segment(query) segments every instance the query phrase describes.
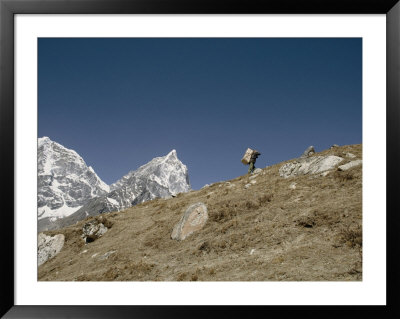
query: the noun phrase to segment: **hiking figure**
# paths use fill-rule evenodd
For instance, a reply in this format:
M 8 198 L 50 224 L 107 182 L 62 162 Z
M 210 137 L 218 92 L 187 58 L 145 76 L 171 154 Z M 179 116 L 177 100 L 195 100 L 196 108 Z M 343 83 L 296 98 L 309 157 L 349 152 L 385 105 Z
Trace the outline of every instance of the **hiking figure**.
M 256 152 L 252 154 L 249 165 L 248 174 L 253 173 L 253 172 L 255 169 L 255 163 L 258 156 L 261 155 L 259 152 Z
M 248 174 L 252 174 L 255 169 L 255 163 L 258 156 L 262 154 L 257 151 L 249 148 L 248 148 L 245 153 L 241 161 L 242 161 L 243 164 L 248 165 L 249 165 Z

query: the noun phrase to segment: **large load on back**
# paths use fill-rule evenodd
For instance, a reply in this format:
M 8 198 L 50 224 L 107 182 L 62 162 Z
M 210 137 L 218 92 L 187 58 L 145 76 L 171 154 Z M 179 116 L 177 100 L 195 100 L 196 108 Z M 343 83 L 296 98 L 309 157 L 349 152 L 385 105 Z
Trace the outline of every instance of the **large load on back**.
M 250 162 L 250 160 L 253 154 L 258 153 L 258 151 L 248 148 L 245 153 L 241 161 L 244 165 L 248 165 Z

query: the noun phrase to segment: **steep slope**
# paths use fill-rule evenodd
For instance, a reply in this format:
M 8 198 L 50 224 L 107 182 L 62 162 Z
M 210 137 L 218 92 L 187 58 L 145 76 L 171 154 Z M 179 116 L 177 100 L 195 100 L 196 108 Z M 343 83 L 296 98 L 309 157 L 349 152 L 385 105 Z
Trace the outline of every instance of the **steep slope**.
M 315 173 L 311 170 L 296 168 L 294 176 L 281 176 L 280 169 L 289 163 L 301 164 L 306 169 L 311 160 L 291 160 L 264 168 L 257 174 L 240 176 L 232 180 L 213 184 L 200 190 L 179 194 L 174 198 L 152 200 L 121 211 L 102 214 L 102 220 L 109 230 L 99 239 L 86 245 L 82 238 L 82 226 L 88 221 L 99 217 L 89 217 L 77 224 L 56 231 L 46 232 L 47 235 L 65 234 L 65 243 L 61 252 L 52 259 L 38 267 L 38 280 L 85 281 L 193 281 L 358 281 L 362 279 L 362 164 L 343 171 L 337 167 L 362 159 L 362 145 L 348 145 L 313 154 L 310 158 L 321 156 L 336 156 L 344 159 L 327 171 Z M 171 240 L 171 233 L 187 208 L 196 202 L 202 202 L 207 206 L 209 219 L 203 228 L 182 241 Z M 248 170 L 243 166 L 243 174 Z
M 39 223 L 39 231 L 46 229 L 55 229 L 75 223 L 89 216 L 93 216 L 112 211 L 119 211 L 140 203 L 157 198 L 165 198 L 174 196 L 178 193 L 190 191 L 190 185 L 187 167 L 178 159 L 176 150 L 173 150 L 165 156 L 155 158 L 146 164 L 136 170 L 129 173 L 115 183 L 110 186 L 111 192 L 101 196 L 96 197 L 87 201 L 81 208 L 66 218 L 46 223 Z
M 87 166 L 85 162 L 74 150 L 68 149 L 46 137 L 38 138 L 38 219 L 48 218 L 53 219 L 65 217 L 76 211 L 90 199 L 105 194 L 109 191 L 109 186 L 102 181 L 96 174 L 92 168 Z

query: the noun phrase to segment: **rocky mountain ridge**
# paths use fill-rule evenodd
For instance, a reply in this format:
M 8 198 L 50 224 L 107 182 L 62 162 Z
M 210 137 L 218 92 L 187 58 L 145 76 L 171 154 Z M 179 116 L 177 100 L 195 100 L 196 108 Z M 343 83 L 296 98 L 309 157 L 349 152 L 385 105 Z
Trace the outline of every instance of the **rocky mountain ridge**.
M 186 192 L 190 190 L 190 185 L 187 167 L 178 159 L 176 150 L 172 150 L 165 156 L 155 158 L 146 164 L 130 172 L 116 182 L 109 186 L 102 182 L 102 191 L 91 192 L 89 196 L 82 197 L 79 202 L 80 205 L 70 205 L 68 215 L 57 215 L 57 210 L 50 216 L 40 213 L 42 207 L 55 201 L 52 197 L 54 193 L 48 192 L 50 186 L 45 183 L 51 180 L 51 175 L 45 175 L 47 178 L 38 177 L 42 181 L 39 185 L 38 198 L 39 214 L 38 231 L 55 229 L 69 225 L 90 216 L 112 211 L 119 211 L 151 199 L 172 197 L 181 192 Z M 53 142 L 46 138 L 45 142 L 64 149 L 63 160 L 55 162 L 47 162 L 40 166 L 47 168 L 42 170 L 48 172 L 63 172 L 62 178 L 66 180 L 73 180 L 79 182 L 78 186 L 66 184 L 60 189 L 58 194 L 61 199 L 67 194 L 81 194 L 80 186 L 87 184 L 91 186 L 90 181 L 80 179 L 82 174 L 78 175 L 74 169 L 67 169 L 77 167 L 76 160 L 80 164 L 78 167 L 84 167 L 84 160 L 74 151 L 66 149 L 57 143 Z M 39 159 L 51 157 L 52 153 L 48 150 L 45 155 L 39 145 Z M 94 172 L 91 168 L 87 168 L 89 172 Z M 102 181 L 95 174 L 96 180 Z M 39 139 L 42 146 L 43 140 Z M 46 194 L 45 198 L 42 194 Z
M 81 156 L 73 150 L 66 148 L 60 144 L 53 141 L 46 137 L 38 138 L 38 219 L 47 218 L 51 220 L 68 216 L 81 207 L 90 199 L 100 196 L 109 192 L 110 187 L 98 177 L 93 168 L 87 165 Z

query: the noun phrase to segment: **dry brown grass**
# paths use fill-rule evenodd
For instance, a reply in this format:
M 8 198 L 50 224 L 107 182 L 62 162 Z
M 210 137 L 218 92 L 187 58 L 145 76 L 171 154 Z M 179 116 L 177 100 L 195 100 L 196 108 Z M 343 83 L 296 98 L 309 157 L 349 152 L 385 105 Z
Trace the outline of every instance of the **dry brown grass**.
M 362 229 L 360 225 L 359 225 L 354 228 L 350 229 L 351 228 L 343 229 L 340 233 L 340 239 L 341 243 L 345 243 L 347 245 L 352 248 L 358 247 L 362 247 Z
M 286 179 L 281 178 L 278 173 L 282 163 L 264 168 L 255 179 L 256 183 L 247 189 L 243 187 L 251 181 L 247 173 L 230 181 L 230 185 L 225 182 L 216 183 L 198 191 L 189 192 L 167 200 L 161 199 L 146 202 L 121 212 L 108 213 L 99 216 L 109 229 L 102 237 L 86 245 L 81 237 L 83 221 L 75 225 L 48 234 L 64 233 L 66 245 L 58 255 L 38 268 L 38 280 L 87 281 L 227 281 L 274 281 L 279 280 L 290 281 L 321 280 L 339 281 L 362 280 L 362 166 L 357 167 L 345 172 L 334 171 L 324 177 L 307 175 Z M 204 202 L 208 208 L 209 219 L 204 228 L 180 243 L 169 238 L 173 228 L 188 206 L 199 201 Z M 362 145 L 349 145 L 318 153 L 313 156 L 335 154 L 342 157 L 349 152 L 362 159 Z M 99 258 L 108 252 L 114 252 L 106 258 Z M 296 189 L 288 187 L 296 181 Z

